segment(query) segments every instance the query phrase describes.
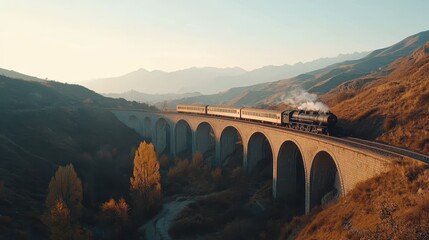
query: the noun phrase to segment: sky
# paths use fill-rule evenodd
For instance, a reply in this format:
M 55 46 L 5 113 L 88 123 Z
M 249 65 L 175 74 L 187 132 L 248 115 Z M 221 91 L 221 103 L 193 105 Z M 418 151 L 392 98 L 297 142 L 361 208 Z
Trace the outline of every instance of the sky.
M 65 82 L 78 82 L 91 79 L 118 76 L 140 69 L 172 71 L 192 67 L 239 67 L 249 70 L 268 65 L 278 65 L 309 61 L 322 57 L 333 57 L 339 54 L 374 50 L 391 45 L 410 35 L 429 29 L 429 0 L 315 0 L 311 1 L 267 0 L 168 0 L 161 1 L 131 0 L 0 0 L 0 67 L 38 77 Z

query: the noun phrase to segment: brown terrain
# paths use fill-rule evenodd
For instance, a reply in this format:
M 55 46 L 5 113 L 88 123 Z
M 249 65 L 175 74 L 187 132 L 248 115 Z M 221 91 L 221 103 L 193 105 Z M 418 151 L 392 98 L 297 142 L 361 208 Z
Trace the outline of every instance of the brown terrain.
M 407 56 L 397 60 L 379 72 L 344 83 L 323 96 L 322 100 L 331 106 L 331 111 L 335 113 L 343 123 L 343 127 L 350 131 L 352 135 L 383 141 L 391 144 L 403 146 L 429 153 L 429 130 L 428 126 L 429 118 L 429 41 L 424 46 Z
M 361 183 L 343 198 L 322 208 L 315 209 L 309 215 L 296 218 L 291 222 L 283 226 L 281 239 L 429 239 L 429 205 L 427 200 L 429 196 L 429 165 L 413 162 L 394 164 L 389 172 L 380 175 Z
M 285 239 L 429 239 L 429 207 L 428 202 L 429 196 L 428 165 L 416 162 L 393 163 L 391 169 L 387 172 L 361 183 L 343 198 L 324 206 L 313 209 L 309 215 L 296 218 L 283 226 L 280 238 Z M 400 58 L 378 72 L 354 79 L 340 85 L 321 97 L 324 102 L 331 106 L 331 110 L 341 119 L 342 125 L 346 133 L 361 137 L 368 138 L 408 147 L 428 153 L 429 149 L 429 129 L 427 125 L 429 121 L 429 41 L 408 56 Z

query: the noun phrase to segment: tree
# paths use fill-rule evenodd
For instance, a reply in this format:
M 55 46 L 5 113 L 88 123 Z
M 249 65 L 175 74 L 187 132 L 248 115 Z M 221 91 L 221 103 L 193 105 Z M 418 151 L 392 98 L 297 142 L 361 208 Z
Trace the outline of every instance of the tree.
M 56 205 L 58 201 L 62 201 L 65 205 L 70 211 L 70 216 L 72 221 L 76 220 L 80 217 L 82 208 L 82 197 L 83 199 L 82 185 L 81 181 L 78 177 L 72 164 L 70 164 L 64 167 L 60 166 L 53 177 L 51 179 L 49 186 L 48 193 L 46 201 L 46 207 L 48 211 Z
M 102 224 L 108 227 L 112 231 L 113 229 L 114 235 L 119 235 L 123 227 L 128 219 L 128 214 L 129 208 L 124 198 L 122 198 L 116 201 L 112 198 L 108 199 L 110 200 L 101 205 L 101 213 L 99 218 Z
M 134 160 L 134 164 L 133 177 L 130 178 L 131 185 L 130 189 L 134 202 L 134 207 L 137 212 L 146 211 L 151 209 L 156 206 L 161 197 L 160 168 L 160 167 L 155 150 L 153 144 L 148 144 L 145 142 L 141 142 L 138 149 L 136 150 Z
M 73 233 L 72 226 L 70 218 L 70 211 L 67 207 L 65 203 L 60 199 L 52 207 L 49 212 L 46 216 L 45 222 L 49 226 L 51 234 L 50 237 L 52 239 L 73 239 Z
M 50 238 L 53 239 L 86 239 L 90 237 L 89 232 L 81 228 L 77 220 L 80 217 L 82 208 L 82 203 L 81 205 L 83 195 L 81 182 L 76 173 L 72 164 L 70 164 L 64 167 L 60 166 L 51 180 L 49 184 L 48 193 L 46 200 L 46 210 L 41 220 L 49 227 L 51 233 Z

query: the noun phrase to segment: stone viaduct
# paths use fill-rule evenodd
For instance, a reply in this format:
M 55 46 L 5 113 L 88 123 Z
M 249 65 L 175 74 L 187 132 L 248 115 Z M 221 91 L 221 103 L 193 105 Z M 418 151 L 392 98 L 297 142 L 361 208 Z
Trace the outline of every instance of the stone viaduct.
M 388 169 L 389 163 L 395 160 L 394 158 L 356 146 L 351 145 L 331 138 L 277 128 L 246 121 L 200 115 L 184 114 L 169 112 L 152 112 L 112 110 L 118 119 L 131 128 L 135 129 L 143 138 L 152 140 L 158 153 L 167 153 L 171 156 L 183 151 L 199 152 L 203 153 L 214 148 L 213 164 L 221 166 L 230 154 L 235 151 L 235 143 L 240 137 L 243 148 L 243 166 L 247 172 L 257 171 L 259 162 L 265 159 L 272 159 L 272 165 L 273 197 L 291 197 L 303 202 L 302 211 L 308 212 L 313 207 L 320 204 L 323 198 L 330 194 L 336 197 L 341 197 L 351 190 L 359 182 L 367 179 Z

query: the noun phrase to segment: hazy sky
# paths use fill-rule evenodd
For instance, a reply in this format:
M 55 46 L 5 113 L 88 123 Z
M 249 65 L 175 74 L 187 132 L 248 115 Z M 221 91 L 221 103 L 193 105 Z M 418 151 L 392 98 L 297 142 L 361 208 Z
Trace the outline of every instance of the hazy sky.
M 285 0 L 272 1 L 232 0 L 179 0 L 175 1 L 109 0 L 0 0 L 0 67 L 43 78 L 72 82 L 96 78 L 118 76 L 142 68 L 150 70 L 158 69 L 170 71 L 195 66 L 231 67 L 238 66 L 248 70 L 268 65 L 292 64 L 301 61 L 307 61 L 322 57 L 331 57 L 343 53 L 372 50 L 390 45 L 410 35 L 429 29 L 429 0 L 334 0 L 291 1 Z

